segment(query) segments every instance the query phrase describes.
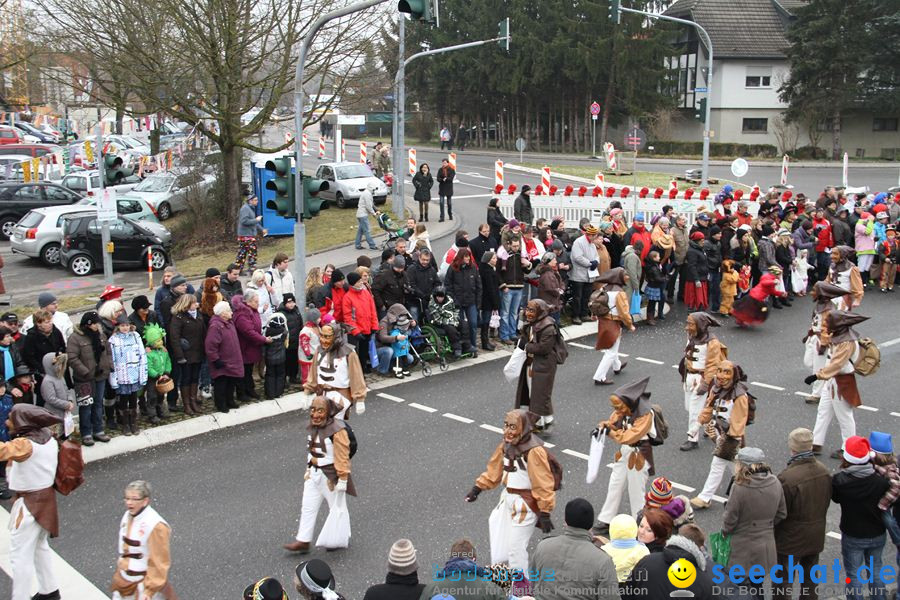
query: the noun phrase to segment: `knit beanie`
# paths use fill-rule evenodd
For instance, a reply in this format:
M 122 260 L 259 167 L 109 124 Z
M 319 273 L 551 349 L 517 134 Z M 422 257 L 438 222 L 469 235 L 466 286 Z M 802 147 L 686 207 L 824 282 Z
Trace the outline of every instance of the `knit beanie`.
M 870 433 L 869 440 L 872 450 L 877 453 L 882 454 L 893 454 L 892 441 L 892 436 L 888 433 L 874 431 Z
M 388 561 L 388 572 L 400 575 L 409 575 L 417 571 L 417 553 L 411 541 L 407 539 L 400 539 L 393 544 L 390 550 Z
M 43 309 L 49 305 L 58 301 L 55 295 L 49 292 L 42 292 L 37 298 L 39 308 Z
M 490 262 L 494 257 L 496 254 L 493 250 L 488 250 L 483 253 L 481 260 L 481 263 L 486 264 Z
M 334 269 L 331 276 L 331 284 L 335 284 L 345 279 L 345 275 L 342 270 L 338 269 Z
M 356 271 L 351 271 L 347 276 L 347 281 L 350 286 L 353 286 L 359 282 L 362 276 Z
M 150 303 L 146 295 L 139 295 L 132 299 L 131 306 L 133 310 L 148 309 L 150 308 Z
M 594 509 L 590 502 L 582 498 L 577 498 L 568 502 L 565 508 L 565 522 L 569 527 L 589 530 L 593 526 L 594 518 Z
M 176 275 L 171 278 L 169 286 L 171 290 L 179 286 L 187 283 L 186 278 L 181 275 Z
M 321 312 L 317 309 L 309 309 L 304 312 L 304 322 L 310 322 L 316 324 L 321 320 Z
M 690 240 L 695 241 L 705 240 L 705 236 L 702 232 L 698 231 L 697 231 L 691 234 L 690 235 Z
M 812 450 L 813 442 L 813 434 L 809 429 L 800 427 L 795 429 L 790 432 L 788 440 L 789 449 L 794 455 L 802 452 L 808 452 Z
M 220 270 L 214 267 L 210 267 L 212 268 L 207 269 L 205 273 L 205 277 L 208 278 L 219 276 L 221 275 Z
M 628 514 L 621 514 L 614 517 L 610 524 L 609 531 L 611 540 L 631 540 L 636 539 L 638 531 L 638 525 L 634 517 Z
M 673 497 L 673 490 L 671 482 L 666 477 L 658 477 L 651 482 L 649 491 L 645 494 L 645 502 L 647 506 L 655 508 L 661 507 L 669 503 Z

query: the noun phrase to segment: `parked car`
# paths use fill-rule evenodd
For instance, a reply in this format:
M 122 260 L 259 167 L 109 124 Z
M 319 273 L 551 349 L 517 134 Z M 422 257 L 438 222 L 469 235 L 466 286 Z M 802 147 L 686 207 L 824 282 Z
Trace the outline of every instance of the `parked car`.
M 4 155 L 0 154 L 0 180 L 5 181 L 24 181 L 24 175 L 22 163 L 26 161 L 31 160 L 31 156 L 21 155 Z M 7 176 L 7 169 L 10 174 Z
M 62 138 L 62 133 L 54 127 L 50 125 L 45 123 L 39 129 L 44 133 L 52 137 L 53 139 L 53 143 L 59 143 Z
M 84 198 L 72 205 L 40 208 L 29 211 L 17 224 L 10 239 L 12 252 L 32 258 L 37 258 L 50 267 L 60 264 L 60 251 L 63 234 L 62 226 L 64 217 L 76 213 L 81 213 L 91 210 L 96 203 L 96 198 Z M 117 198 L 117 211 L 119 215 L 141 223 L 166 244 L 171 241 L 171 232 L 159 223 L 156 216 L 145 202 Z
M 41 131 L 41 130 L 33 126 L 31 123 L 23 121 L 14 121 L 13 126 L 19 129 L 25 139 L 26 143 L 56 143 L 54 137 Z M 29 139 L 29 135 L 32 139 Z
M 84 170 L 71 173 L 65 176 L 62 180 L 58 181 L 59 184 L 84 196 L 90 197 L 100 193 L 100 178 L 98 170 Z M 108 185 L 104 186 L 115 190 L 117 194 L 123 194 L 130 191 L 142 181 L 137 175 L 130 175 L 121 180 L 121 183 L 112 186 Z
M 12 144 L 0 145 L 0 156 L 5 155 L 27 155 L 31 158 L 38 158 L 46 155 L 55 153 L 62 150 L 60 146 L 53 144 L 30 144 L 18 143 Z
M 212 193 L 212 187 L 215 181 L 215 176 L 199 173 L 195 171 L 181 167 L 176 167 L 166 172 L 150 175 L 128 193 L 123 195 L 124 198 L 134 198 L 146 200 L 155 211 L 160 221 L 165 221 L 175 213 L 188 208 L 188 198 L 193 193 L 205 198 Z
M 373 193 L 374 199 L 376 205 L 384 204 L 387 199 L 388 191 L 384 182 L 376 177 L 367 165 L 353 162 L 338 162 L 319 165 L 315 177 L 330 182 L 329 190 L 320 192 L 319 197 L 330 201 L 340 208 L 346 208 L 357 204 L 360 196 L 370 182 L 375 183 L 377 187 Z
M 23 143 L 22 137 L 17 129 L 6 125 L 0 125 L 0 146 L 12 144 L 19 144 Z
M 150 146 L 130 136 L 124 135 L 109 135 L 104 138 L 105 141 L 116 146 L 119 152 L 126 152 L 140 156 L 149 156 L 151 151 Z
M 56 184 L 47 182 L 27 183 L 17 182 L 19 183 L 0 183 L 0 239 L 9 239 L 18 221 L 32 209 L 50 206 L 71 205 L 83 198 L 79 194 Z
M 110 224 L 110 239 L 114 246 L 112 260 L 114 268 L 130 267 L 135 268 L 147 268 L 147 251 L 152 251 L 151 265 L 154 270 L 162 270 L 169 262 L 171 241 L 165 241 L 144 224 L 121 216 Z M 102 255 L 101 226 L 94 211 L 83 213 L 76 213 L 64 216 L 62 225 L 63 239 L 60 257 L 62 266 L 77 276 L 87 276 L 102 264 Z

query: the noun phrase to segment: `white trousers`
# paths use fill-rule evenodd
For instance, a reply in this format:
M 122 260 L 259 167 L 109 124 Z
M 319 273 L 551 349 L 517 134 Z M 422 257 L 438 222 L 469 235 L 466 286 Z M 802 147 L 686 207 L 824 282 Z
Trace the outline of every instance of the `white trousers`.
M 706 395 L 699 394 L 696 390 L 702 385 L 703 381 L 702 375 L 694 373 L 687 373 L 684 388 L 685 409 L 688 413 L 688 426 L 687 433 L 689 441 L 698 442 L 699 440 L 701 427 L 698 419 L 706 399 Z
M 320 469 L 310 467 L 310 478 L 304 482 L 300 520 L 296 540 L 303 542 L 312 542 L 317 516 L 323 500 L 325 500 L 330 510 L 335 498 L 335 493 L 327 487 L 328 479 Z
M 24 499 L 20 498 L 14 502 L 11 512 L 9 525 L 10 535 L 10 560 L 12 575 L 12 600 L 28 600 L 32 597 L 31 590 L 32 581 L 36 573 L 39 594 L 48 594 L 58 589 L 52 569 L 52 551 L 48 543 L 49 532 L 39 525 L 25 505 Z
M 807 367 L 811 368 L 811 372 L 814 374 L 826 366 L 828 361 L 826 355 L 818 353 L 819 337 L 816 335 L 812 335 L 807 339 L 804 357 L 804 362 Z M 812 385 L 811 394 L 820 399 L 825 381 L 818 378 Z
M 603 350 L 603 355 L 593 377 L 597 381 L 601 381 L 606 379 L 610 368 L 617 370 L 621 369 L 621 362 L 618 354 L 621 338 L 621 333 L 611 348 Z
M 537 521 L 537 515 L 530 509 L 521 496 L 504 491 L 498 504 L 493 510 L 489 519 L 489 536 L 491 551 L 491 562 L 495 564 L 500 563 L 507 563 L 510 568 L 527 571 L 529 563 L 527 548 Z
M 857 254 L 857 263 L 858 269 L 862 272 L 866 272 L 870 270 L 874 260 L 875 254 Z M 862 283 L 868 283 L 866 280 Z
M 709 473 L 699 497 L 706 502 L 710 502 L 718 489 L 723 478 L 727 470 L 734 468 L 734 463 L 713 455 L 710 467 Z
M 827 435 L 828 428 L 833 416 L 837 418 L 841 430 L 842 444 L 850 437 L 856 435 L 856 429 L 853 408 L 839 396 L 836 380 L 832 378 L 824 381 L 821 397 L 818 406 L 817 416 L 813 432 L 813 445 L 823 446 Z
M 640 472 L 627 467 L 629 456 L 639 451 L 631 446 L 620 446 L 621 456 L 613 467 L 608 486 L 607 495 L 597 521 L 609 524 L 616 515 L 620 514 L 619 507 L 624 493 L 627 488 L 632 516 L 636 516 L 637 512 L 644 506 L 644 497 L 647 486 L 649 466 L 646 462 Z

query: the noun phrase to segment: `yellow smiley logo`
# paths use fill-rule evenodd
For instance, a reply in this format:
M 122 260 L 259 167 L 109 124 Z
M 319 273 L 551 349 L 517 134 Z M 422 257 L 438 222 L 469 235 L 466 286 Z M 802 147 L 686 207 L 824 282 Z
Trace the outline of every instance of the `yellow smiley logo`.
M 692 585 L 696 579 L 696 569 L 694 565 L 687 560 L 682 558 L 672 563 L 668 570 L 668 578 L 671 584 L 676 588 L 683 589 Z

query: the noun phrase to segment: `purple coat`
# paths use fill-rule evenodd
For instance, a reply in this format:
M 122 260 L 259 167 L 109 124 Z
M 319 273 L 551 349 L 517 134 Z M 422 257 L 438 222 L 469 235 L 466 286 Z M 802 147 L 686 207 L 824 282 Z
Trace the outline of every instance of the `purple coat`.
M 206 358 L 208 362 L 211 377 L 215 379 L 222 376 L 235 377 L 243 377 L 244 371 L 242 356 L 238 335 L 232 320 L 227 321 L 216 314 L 210 320 L 205 341 Z M 220 368 L 215 365 L 216 361 L 220 361 L 225 364 Z
M 245 304 L 242 296 L 236 296 L 231 299 L 234 325 L 237 331 L 240 348 L 244 364 L 255 364 L 262 360 L 262 349 L 266 342 L 266 338 L 261 334 L 262 327 L 259 313 Z

